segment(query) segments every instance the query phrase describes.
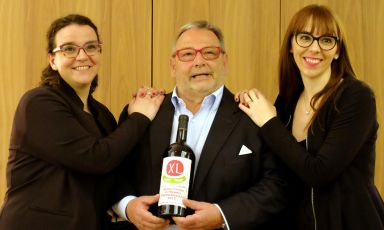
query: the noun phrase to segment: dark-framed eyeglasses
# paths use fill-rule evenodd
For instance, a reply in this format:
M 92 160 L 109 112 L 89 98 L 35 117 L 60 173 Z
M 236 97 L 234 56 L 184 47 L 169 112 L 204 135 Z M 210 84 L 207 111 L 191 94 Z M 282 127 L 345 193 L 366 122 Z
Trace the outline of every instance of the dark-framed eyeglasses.
M 84 45 L 85 46 L 80 46 L 73 44 L 65 44 L 53 49 L 52 53 L 61 52 L 65 57 L 69 58 L 73 58 L 77 57 L 81 49 L 89 56 L 91 56 L 96 55 L 101 53 L 101 46 L 102 44 L 98 42 L 91 42 Z
M 176 51 L 174 55 L 175 56 L 177 56 L 180 61 L 185 62 L 193 61 L 197 55 L 197 53 L 200 53 L 205 60 L 212 60 L 217 59 L 220 55 L 221 53 L 225 53 L 222 49 L 221 47 L 216 47 L 213 46 L 209 47 L 204 47 L 200 49 L 188 48 L 184 48 Z
M 324 35 L 319 37 L 315 37 L 308 33 L 302 32 L 298 33 L 295 33 L 295 40 L 298 45 L 303 48 L 306 48 L 312 45 L 312 43 L 316 40 L 318 43 L 319 47 L 323 50 L 328 51 L 334 48 L 339 40 L 338 37 L 330 35 Z

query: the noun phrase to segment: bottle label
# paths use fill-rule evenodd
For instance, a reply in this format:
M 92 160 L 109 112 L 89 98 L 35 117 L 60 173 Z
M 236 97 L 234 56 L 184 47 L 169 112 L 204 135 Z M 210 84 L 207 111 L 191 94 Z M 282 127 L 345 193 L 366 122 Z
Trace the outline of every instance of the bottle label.
M 190 179 L 191 166 L 192 162 L 189 158 L 179 157 L 171 156 L 173 157 L 165 157 L 163 160 L 160 188 L 160 198 L 158 204 L 159 206 L 166 205 L 171 205 L 180 206 L 184 208 L 186 207 L 182 202 L 182 198 L 188 198 L 189 185 Z

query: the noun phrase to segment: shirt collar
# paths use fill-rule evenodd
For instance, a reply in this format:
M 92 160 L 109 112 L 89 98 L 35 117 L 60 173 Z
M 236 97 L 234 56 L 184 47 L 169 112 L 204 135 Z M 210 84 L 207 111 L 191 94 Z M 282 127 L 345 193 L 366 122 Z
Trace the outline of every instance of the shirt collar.
M 203 101 L 202 106 L 208 106 L 212 105 L 212 108 L 210 109 L 217 110 L 217 108 L 218 108 L 223 95 L 224 85 L 223 85 L 220 87 L 215 91 L 209 95 L 206 96 Z M 176 110 L 180 111 L 180 106 L 186 107 L 184 101 L 178 96 L 176 90 L 176 86 L 173 90 L 171 100 L 173 105 L 175 109 Z

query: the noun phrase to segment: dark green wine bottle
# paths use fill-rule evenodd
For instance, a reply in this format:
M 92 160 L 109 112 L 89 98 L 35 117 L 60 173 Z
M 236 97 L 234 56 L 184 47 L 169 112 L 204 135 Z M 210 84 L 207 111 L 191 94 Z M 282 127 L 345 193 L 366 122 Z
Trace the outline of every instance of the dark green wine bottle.
M 169 146 L 164 154 L 160 186 L 160 197 L 158 205 L 158 216 L 169 219 L 174 216 L 186 216 L 186 208 L 182 201 L 183 198 L 188 198 L 192 188 L 194 172 L 195 156 L 191 148 L 186 144 L 188 125 L 188 116 L 183 114 L 179 116 L 179 120 L 177 133 L 176 142 Z

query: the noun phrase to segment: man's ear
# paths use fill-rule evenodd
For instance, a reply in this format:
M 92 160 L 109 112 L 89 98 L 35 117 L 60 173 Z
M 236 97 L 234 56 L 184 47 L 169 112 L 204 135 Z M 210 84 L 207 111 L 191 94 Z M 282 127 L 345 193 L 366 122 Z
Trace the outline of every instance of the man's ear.
M 171 76 L 174 77 L 175 77 L 176 67 L 176 59 L 175 57 L 171 57 L 169 62 L 170 66 Z
M 227 53 L 224 53 L 223 55 L 223 59 L 225 71 L 226 76 L 228 73 L 228 57 Z
M 57 71 L 58 69 L 55 63 L 55 56 L 51 54 L 48 54 L 48 60 L 50 65 L 53 70 Z

